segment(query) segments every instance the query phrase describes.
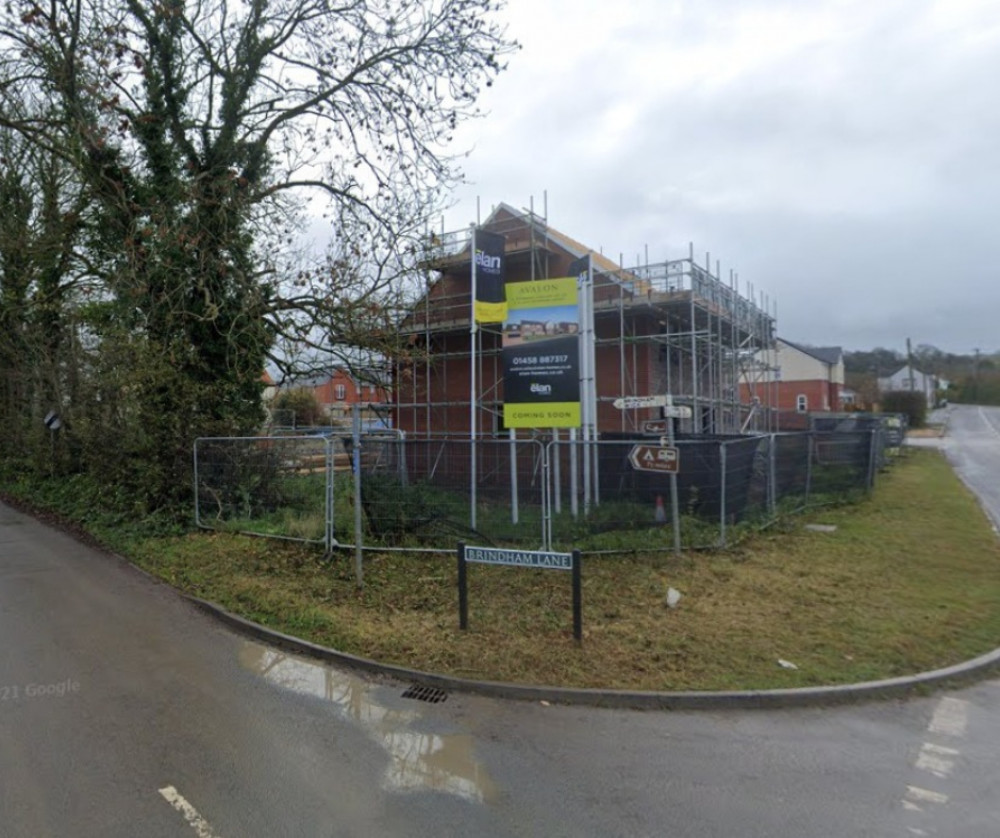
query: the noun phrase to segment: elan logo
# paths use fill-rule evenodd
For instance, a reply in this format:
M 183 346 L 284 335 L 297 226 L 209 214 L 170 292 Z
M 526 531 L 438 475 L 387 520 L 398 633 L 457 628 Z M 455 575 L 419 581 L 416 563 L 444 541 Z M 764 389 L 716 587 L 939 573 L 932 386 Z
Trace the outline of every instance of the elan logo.
M 540 395 L 551 395 L 552 391 L 552 384 L 531 383 L 530 388 L 530 392 Z
M 475 253 L 475 260 L 476 264 L 488 272 L 499 273 L 501 269 L 501 256 L 490 256 L 478 248 Z

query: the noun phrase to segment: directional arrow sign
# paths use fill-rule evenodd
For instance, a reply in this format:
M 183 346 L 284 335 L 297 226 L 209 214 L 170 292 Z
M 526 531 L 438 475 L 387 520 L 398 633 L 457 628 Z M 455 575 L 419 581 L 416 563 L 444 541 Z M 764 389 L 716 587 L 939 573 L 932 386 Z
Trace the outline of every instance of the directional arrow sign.
M 679 451 L 676 447 L 645 445 L 638 444 L 632 447 L 629 456 L 629 461 L 634 469 L 654 472 L 675 473 L 679 471 Z
M 667 404 L 667 396 L 663 395 L 657 396 L 635 396 L 621 397 L 614 400 L 613 404 L 615 408 L 622 409 L 649 408 L 650 407 L 665 407 Z
M 663 410 L 663 415 L 668 418 L 690 419 L 693 415 L 691 407 L 683 405 L 666 405 Z

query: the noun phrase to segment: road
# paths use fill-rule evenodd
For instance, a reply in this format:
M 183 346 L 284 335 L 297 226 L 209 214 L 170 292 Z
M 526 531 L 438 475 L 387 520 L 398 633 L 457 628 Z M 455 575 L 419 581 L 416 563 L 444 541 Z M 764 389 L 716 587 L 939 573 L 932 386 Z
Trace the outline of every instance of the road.
M 1000 763 L 1000 680 L 903 702 L 808 710 L 648 713 L 551 706 L 451 694 L 440 704 L 404 698 L 405 684 L 365 680 L 238 637 L 153 580 L 124 564 L 0 505 L 0 835 L 4 838 L 148 836 L 152 838 L 263 838 L 325 836 L 666 836 L 673 838 L 809 838 L 931 836 L 978 838 L 1000 834 Z M 952 408 L 947 453 L 1000 521 L 1000 498 L 989 474 L 1000 474 L 1000 409 Z
M 944 412 L 949 432 L 943 441 L 943 449 L 960 477 L 980 499 L 984 508 L 996 527 L 1000 530 L 1000 408 L 956 405 L 949 408 Z

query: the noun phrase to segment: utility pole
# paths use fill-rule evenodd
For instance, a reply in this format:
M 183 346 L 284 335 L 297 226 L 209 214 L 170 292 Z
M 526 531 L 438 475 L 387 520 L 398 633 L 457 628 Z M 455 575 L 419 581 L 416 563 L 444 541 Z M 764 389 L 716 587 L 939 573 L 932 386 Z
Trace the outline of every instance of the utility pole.
M 913 365 L 913 358 L 910 338 L 907 338 L 906 342 L 907 352 L 907 362 L 909 373 L 909 390 L 914 393 L 915 390 L 915 373 Z
M 974 349 L 974 363 L 973 367 L 974 389 L 973 400 L 975 404 L 979 404 L 979 362 L 980 350 L 978 347 Z

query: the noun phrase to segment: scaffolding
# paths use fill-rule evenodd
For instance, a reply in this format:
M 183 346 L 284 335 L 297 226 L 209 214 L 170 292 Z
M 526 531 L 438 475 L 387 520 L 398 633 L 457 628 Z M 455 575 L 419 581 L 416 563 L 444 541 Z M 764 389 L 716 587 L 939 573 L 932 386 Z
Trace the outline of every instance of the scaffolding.
M 641 435 L 660 414 L 655 408 L 616 409 L 614 400 L 630 396 L 671 395 L 673 404 L 690 407 L 690 418 L 672 420 L 676 434 L 725 435 L 772 431 L 776 428 L 775 309 L 766 297 L 755 295 L 750 285 L 741 293 L 738 276 L 732 272 L 724 283 L 718 262 L 713 273 L 708 253 L 704 265 L 696 263 L 693 245 L 683 258 L 626 268 L 550 227 L 542 215 L 501 205 L 480 228 L 505 236 L 507 281 L 523 281 L 565 276 L 570 262 L 590 253 L 593 273 L 593 302 L 597 380 L 595 414 L 600 436 Z M 428 235 L 423 294 L 399 327 L 414 348 L 409 359 L 396 362 L 396 407 L 398 424 L 416 435 L 469 435 L 471 410 L 480 410 L 477 436 L 496 437 L 507 433 L 502 426 L 502 344 L 499 324 L 482 324 L 470 335 L 471 229 Z M 477 392 L 470 391 L 470 362 L 475 357 Z M 537 436 L 547 435 L 551 429 L 538 429 Z

